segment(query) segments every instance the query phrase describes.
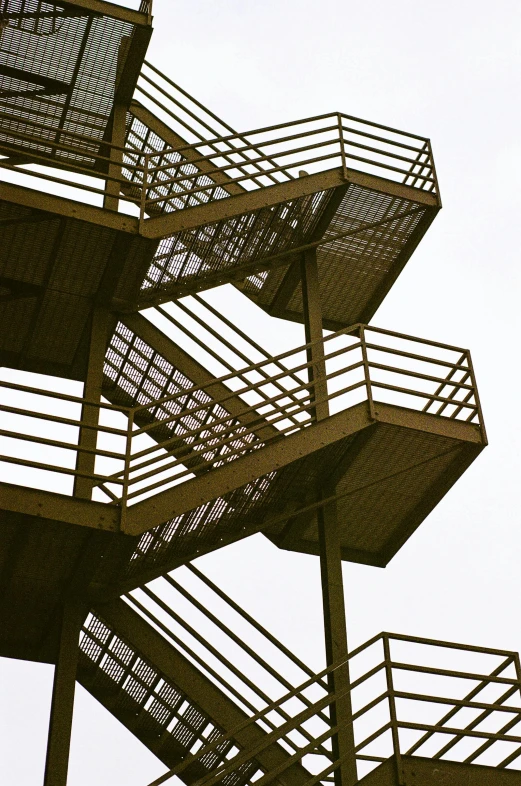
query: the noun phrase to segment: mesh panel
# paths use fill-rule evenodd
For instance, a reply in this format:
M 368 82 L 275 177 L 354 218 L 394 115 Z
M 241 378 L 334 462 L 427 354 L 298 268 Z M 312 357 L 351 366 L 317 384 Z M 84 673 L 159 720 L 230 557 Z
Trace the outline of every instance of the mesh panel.
M 66 134 L 72 132 L 89 136 L 101 141 L 106 131 L 113 105 L 121 40 L 132 35 L 133 25 L 110 17 L 90 15 L 87 11 L 40 0 L 4 0 L 2 9 L 5 13 L 25 15 L 10 20 L 0 37 L 0 66 L 4 66 L 0 79 L 0 111 L 9 115 L 0 122 L 0 143 L 23 147 L 25 154 L 30 150 L 63 160 L 80 162 L 85 166 L 93 165 L 99 145 L 77 140 Z M 56 152 L 46 141 L 56 141 L 75 149 Z M 22 143 L 17 135 L 21 132 L 37 138 Z M 46 124 L 44 130 L 35 126 L 34 122 Z M 39 14 L 52 15 L 38 19 Z
M 217 739 L 226 732 L 191 700 L 174 682 L 143 656 L 128 642 L 96 615 L 91 613 L 84 626 L 80 640 L 80 652 L 79 675 L 85 687 L 103 703 L 109 702 L 109 707 L 115 716 L 128 726 L 145 744 L 152 740 L 160 742 L 152 748 L 156 754 L 171 766 L 200 747 Z M 234 740 L 224 742 L 214 750 L 201 758 L 199 766 L 201 776 L 214 769 L 225 761 L 231 749 L 240 747 Z M 230 786 L 238 786 L 250 780 L 259 767 L 255 761 L 251 760 L 231 774 Z
M 319 192 L 311 197 L 307 196 L 277 205 L 260 209 L 252 213 L 244 214 L 191 230 L 182 231 L 161 241 L 143 284 L 143 290 L 168 289 L 195 280 L 199 281 L 206 276 L 228 271 L 246 263 L 260 261 L 264 257 L 288 250 L 302 243 L 302 238 L 311 232 L 327 203 L 330 192 Z

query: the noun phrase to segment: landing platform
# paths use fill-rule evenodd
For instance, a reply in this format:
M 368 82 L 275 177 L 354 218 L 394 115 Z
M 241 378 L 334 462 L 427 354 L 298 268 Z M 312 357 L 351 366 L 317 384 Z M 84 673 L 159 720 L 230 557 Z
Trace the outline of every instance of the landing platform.
M 501 769 L 474 764 L 468 764 L 410 756 L 401 756 L 400 778 L 398 774 L 396 758 L 392 757 L 359 781 L 359 786 L 521 786 L 521 771 Z

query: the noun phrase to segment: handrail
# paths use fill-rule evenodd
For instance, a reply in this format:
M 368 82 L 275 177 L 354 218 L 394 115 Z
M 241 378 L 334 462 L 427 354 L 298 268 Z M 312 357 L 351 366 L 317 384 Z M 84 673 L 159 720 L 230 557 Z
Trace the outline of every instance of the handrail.
M 229 197 L 231 185 L 246 192 L 296 179 L 300 176 L 340 168 L 345 175 L 350 167 L 437 194 L 436 175 L 429 141 L 417 136 L 345 114 L 335 112 L 238 133 L 219 120 L 226 133 L 219 135 L 211 124 L 163 90 L 166 96 L 202 124 L 201 132 L 187 125 L 196 141 L 154 150 L 144 141 L 138 145 L 129 130 L 124 147 L 97 137 L 53 128 L 38 120 L 18 118 L 8 112 L 0 112 L 5 125 L 0 130 L 1 168 L 16 172 L 19 177 L 32 177 L 65 187 L 70 198 L 79 199 L 78 190 L 112 200 L 110 209 L 121 210 L 118 200 L 139 212 L 141 222 L 152 220 L 159 214 Z M 69 180 L 54 173 L 55 169 L 65 169 L 77 178 Z M 104 181 L 100 185 L 84 182 L 82 176 L 90 176 Z M 39 169 L 21 169 L 20 165 L 39 164 Z M 171 119 L 183 125 L 183 119 L 174 114 Z
M 518 653 L 382 632 L 328 668 L 289 691 L 284 696 L 216 739 L 152 782 L 148 786 L 160 786 L 234 737 L 248 726 L 261 723 L 268 714 L 272 719 L 279 708 L 301 699 L 309 688 L 346 663 L 357 664 L 358 678 L 352 679 L 349 690 L 353 701 L 358 702 L 358 688 L 364 686 L 363 700 L 348 722 L 354 728 L 357 741 L 354 752 L 358 764 L 376 766 L 390 757 L 384 734 L 391 731 L 392 751 L 400 768 L 401 755 L 423 755 L 434 760 L 464 761 L 473 764 L 481 754 L 498 743 L 510 742 L 516 746 L 506 759 L 497 747 L 501 760 L 498 767 L 503 768 L 521 758 L 521 737 L 510 731 L 521 721 L 521 676 Z M 240 750 L 209 772 L 202 781 L 206 786 L 213 786 L 232 774 L 266 747 L 282 739 L 298 726 L 309 722 L 319 712 L 340 698 L 341 694 L 328 692 L 305 709 L 295 708 L 292 721 L 279 722 L 278 727 L 267 735 L 264 742 Z M 469 664 L 479 662 L 485 655 L 497 664 L 489 673 L 476 672 L 467 666 L 440 669 L 428 662 L 440 657 L 442 650 L 458 651 L 466 655 Z M 306 765 L 306 756 L 313 754 L 316 763 L 316 750 L 304 740 L 297 751 L 284 763 L 264 773 L 262 783 L 270 783 L 296 760 Z M 410 721 L 411 709 L 426 702 L 431 705 L 452 708 L 436 720 L 427 723 L 415 714 Z M 395 669 L 400 669 L 406 674 L 420 674 L 425 677 L 420 685 L 415 677 L 414 690 L 395 688 L 393 681 Z M 509 719 L 498 732 L 475 728 L 493 713 L 505 713 Z M 312 780 L 325 783 L 327 776 L 341 761 L 319 756 L 318 773 Z M 399 729 L 423 733 L 416 744 L 407 750 L 400 738 Z M 393 655 L 394 649 L 405 643 L 411 648 L 407 662 L 397 662 Z M 498 682 L 509 685 L 509 689 L 497 698 L 490 698 L 489 688 Z M 463 727 L 457 720 L 458 712 L 466 710 L 480 713 Z M 332 725 L 320 734 L 315 727 L 316 740 L 321 743 L 332 736 L 338 729 Z M 435 678 L 441 672 L 448 680 L 441 695 L 436 693 Z M 462 683 L 467 680 L 478 682 L 469 693 L 461 695 Z M 509 668 L 515 671 L 512 677 L 498 677 Z M 464 739 L 467 747 L 458 755 L 457 746 Z M 421 749 L 428 741 L 434 749 L 423 753 Z M 443 741 L 443 735 L 450 735 L 453 740 L 446 745 Z M 377 658 L 371 657 L 367 654 L 376 647 Z M 382 691 L 380 678 L 383 673 L 385 686 Z M 369 712 L 374 720 L 367 726 Z M 517 703 L 511 703 L 513 695 L 517 695 Z M 409 720 L 404 716 L 406 705 Z
M 486 443 L 481 408 L 469 352 L 461 348 L 369 326 L 354 325 L 275 356 L 261 355 L 261 361 L 240 367 L 198 385 L 188 386 L 154 400 L 129 407 L 89 401 L 82 398 L 0 381 L 0 417 L 11 416 L 11 422 L 0 423 L 0 436 L 17 443 L 57 449 L 60 462 L 54 453 L 21 455 L 6 449 L 0 455 L 1 463 L 38 468 L 73 477 L 86 471 L 68 466 L 74 454 L 91 454 L 96 461 L 88 475 L 111 503 L 124 507 L 192 477 L 192 460 L 196 458 L 198 474 L 220 466 L 313 425 L 316 404 L 327 400 L 332 415 L 369 400 L 373 412 L 381 402 L 416 411 L 428 417 L 473 423 Z M 319 342 L 323 347 L 326 366 L 326 389 L 317 399 L 308 372 L 312 364 L 308 351 Z M 69 415 L 57 406 L 59 402 L 94 408 L 97 413 L 119 413 L 126 418 L 126 426 L 114 425 L 110 417 L 99 424 L 75 412 Z M 100 438 L 95 448 L 78 442 L 78 432 L 95 430 Z M 13 397 L 16 391 L 33 396 L 37 405 L 21 402 Z M 49 432 L 50 424 L 70 430 L 64 435 Z M 43 424 L 39 427 L 17 426 L 31 422 Z

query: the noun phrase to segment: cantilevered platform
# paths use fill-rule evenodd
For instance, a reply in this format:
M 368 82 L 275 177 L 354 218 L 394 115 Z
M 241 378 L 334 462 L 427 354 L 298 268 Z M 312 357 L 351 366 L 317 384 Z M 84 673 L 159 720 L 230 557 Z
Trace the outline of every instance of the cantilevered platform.
M 316 248 L 325 327 L 335 330 L 358 321 L 369 321 L 441 207 L 430 143 L 426 139 L 345 115 L 333 114 L 239 134 L 230 134 L 189 144 L 182 137 L 198 135 L 160 102 L 156 109 L 171 120 L 173 129 L 137 100 L 133 102 L 128 113 L 126 144 L 140 154 L 147 153 L 147 189 L 144 207 L 151 220 L 145 221 L 142 230 L 147 236 L 164 238 L 143 285 L 141 304 L 150 304 L 233 280 L 247 295 L 273 315 L 303 322 L 303 309 L 299 285 L 299 256 L 303 249 Z M 141 177 L 136 171 L 124 192 L 139 198 Z M 166 95 L 147 73 L 145 96 L 150 99 L 150 85 Z M 349 299 L 338 293 L 350 292 Z
M 97 597 L 116 595 L 200 555 L 261 530 L 280 547 L 318 553 L 317 510 L 332 500 L 338 505 L 343 559 L 384 566 L 485 446 L 486 439 L 469 352 L 359 325 L 325 339 L 329 416 L 317 423 L 303 347 L 216 380 L 193 360 L 190 373 L 178 349 L 183 373 L 164 357 L 171 353 L 165 336 L 163 357 L 138 334 L 153 342 L 156 329 L 141 317 L 130 320 L 135 332 L 121 324 L 107 356 L 105 392 L 113 401 L 89 406 L 101 409 L 97 444 L 92 448 L 77 445 L 80 416 L 71 409 L 84 401 L 76 397 L 40 391 L 37 405 L 34 390 L 4 382 L 0 385 L 16 399 L 1 409 L 15 418 L 1 431 L 5 437 L 0 502 L 4 518 L 4 553 L 9 554 L 1 578 L 4 588 L 2 609 L 5 647 L 35 647 L 44 628 L 50 629 L 56 601 L 74 580 Z M 66 495 L 75 479 L 89 480 L 93 500 Z M 17 433 L 18 418 L 30 416 L 43 430 Z M 76 455 L 94 451 L 94 470 L 86 473 Z M 284 371 L 273 375 L 274 363 Z M 45 429 L 52 422 L 53 438 Z
M 457 762 L 442 761 L 412 756 L 402 756 L 400 764 L 392 757 L 359 781 L 360 786 L 438 786 L 443 783 L 452 786 L 519 786 L 521 782 L 521 771 L 515 770 L 499 769 L 495 767 Z

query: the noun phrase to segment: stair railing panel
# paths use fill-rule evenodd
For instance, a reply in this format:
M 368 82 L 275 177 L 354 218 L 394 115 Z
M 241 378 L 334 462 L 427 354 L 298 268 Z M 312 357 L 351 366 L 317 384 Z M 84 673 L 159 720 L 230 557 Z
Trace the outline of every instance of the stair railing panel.
M 427 756 L 432 760 L 487 764 L 500 768 L 521 769 L 521 676 L 518 653 L 387 633 L 383 633 L 351 652 L 347 659 L 350 665 L 353 715 L 350 721 L 354 730 L 358 778 L 362 777 L 393 755 L 400 770 L 401 756 Z M 265 773 L 256 783 L 270 784 L 294 761 L 301 759 L 312 773 L 305 786 L 326 782 L 342 761 L 317 757 L 317 747 L 302 741 L 299 750 L 284 764 Z M 285 735 L 295 725 L 309 723 L 315 713 L 323 712 L 338 696 L 326 693 L 309 705 L 300 704 L 291 722 L 282 722 L 264 741 L 266 746 Z M 258 746 L 240 752 L 202 780 L 200 786 L 213 786 L 224 781 L 238 767 L 260 751 Z M 300 701 L 313 684 L 344 664 L 338 663 L 306 681 L 265 708 L 264 714 L 272 714 L 296 698 Z M 202 751 L 148 785 L 159 786 L 182 772 Z M 325 745 L 337 729 L 330 726 L 323 734 L 316 734 L 316 742 Z M 260 711 L 244 723 L 258 723 L 264 716 Z M 235 730 L 220 738 L 223 743 L 232 736 Z
M 69 397 L 0 381 L 0 413 L 26 420 L 12 420 L 3 428 L 2 462 L 71 476 L 83 476 L 85 472 L 74 465 L 78 454 L 91 452 L 96 462 L 88 476 L 95 488 L 95 498 L 127 506 L 193 478 L 192 462 L 196 457 L 198 474 L 218 468 L 313 425 L 316 402 L 307 374 L 310 364 L 306 353 L 311 343 L 230 372 L 212 382 L 179 389 L 169 395 L 130 407 L 86 401 L 80 397 Z M 356 325 L 326 336 L 323 341 L 326 366 L 327 394 L 325 398 L 332 416 L 368 401 L 376 414 L 383 403 L 438 418 L 471 423 L 486 442 L 480 404 L 468 350 L 372 327 Z M 20 457 L 13 447 L 13 442 L 40 445 L 68 452 L 66 462 L 49 453 L 36 461 L 30 450 Z M 95 449 L 77 443 L 77 435 L 82 428 L 97 429 L 98 441 Z M 95 406 L 99 412 L 99 426 L 93 426 L 81 419 L 81 406 Z M 77 419 L 63 416 L 57 402 L 68 399 L 77 406 Z M 11 404 L 14 391 L 29 393 L 25 408 Z M 47 424 L 42 433 L 26 428 L 27 418 Z M 56 439 L 56 424 L 75 430 L 65 439 Z M 51 401 L 53 407 L 44 414 L 34 402 Z M 218 382 L 229 393 L 214 394 Z M 232 414 L 229 408 L 232 400 L 236 403 Z

